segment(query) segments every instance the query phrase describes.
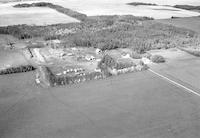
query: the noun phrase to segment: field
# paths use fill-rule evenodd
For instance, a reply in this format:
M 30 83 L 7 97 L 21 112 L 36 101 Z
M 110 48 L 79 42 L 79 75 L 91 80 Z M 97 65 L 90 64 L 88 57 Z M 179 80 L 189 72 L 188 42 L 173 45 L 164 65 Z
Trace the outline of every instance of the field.
M 187 10 L 200 12 L 200 6 L 186 5 L 176 5 L 173 7 Z
M 172 16 L 184 17 L 195 16 L 200 15 L 200 14 L 195 12 L 178 9 L 166 6 L 139 6 L 135 7 L 135 6 L 128 5 L 126 4 L 134 1 L 130 0 L 116 1 L 112 0 L 108 1 L 104 0 L 100 1 L 89 0 L 83 1 L 79 0 L 73 1 L 61 1 L 57 0 L 59 1 L 53 1 L 51 2 L 73 10 L 77 11 L 81 13 L 87 14 L 88 16 L 105 15 L 126 15 L 143 16 L 152 17 L 156 19 L 160 19 L 169 18 Z M 151 1 L 153 2 L 149 1 L 146 3 L 157 3 L 161 5 L 164 5 L 165 1 L 155 1 L 157 2 Z M 168 9 L 170 10 L 158 10 L 160 11 L 154 9 Z M 171 9 L 178 10 L 180 11 L 175 11 L 171 10 Z M 169 2 L 168 0 L 168 3 L 172 3 L 174 2 Z
M 0 0 L 0 3 L 5 3 L 16 2 L 20 2 L 21 0 Z M 33 0 L 22 0 L 24 1 L 35 1 Z M 36 1 L 38 0 L 34 0 Z
M 189 138 L 199 138 L 199 115 L 200 111 L 199 106 L 199 98 L 188 93 L 184 90 L 173 85 L 161 79 L 147 71 L 148 72 L 129 74 L 103 80 L 86 83 L 74 86 L 70 86 L 50 89 L 45 89 L 35 86 L 33 78 L 34 74 L 33 72 L 21 74 L 17 74 L 5 76 L 0 76 L 0 104 L 0 130 L 2 138 L 24 138 L 26 137 L 33 138 L 37 137 L 50 138 L 74 137 L 79 138 L 100 138 L 107 137 L 111 138 L 122 137 L 142 137 L 152 137 Z
M 0 6 L 0 26 L 16 25 L 20 24 L 35 25 L 46 25 L 64 23 L 79 22 L 78 20 L 66 15 L 60 13 L 52 9 L 43 7 L 41 8 L 37 7 L 20 9 L 18 8 L 14 8 L 13 9 L 12 4 L 3 4 L 1 5 Z M 55 19 L 56 17 L 56 21 Z
M 167 24 L 175 26 L 189 29 L 194 31 L 198 33 L 200 33 L 200 17 L 189 17 L 185 18 L 180 18 L 174 19 L 170 19 L 156 20 L 157 21 L 161 23 Z
M 186 28 L 194 31 L 199 34 L 200 34 L 200 17 L 186 17 L 188 18 L 183 18 L 169 19 L 157 20 L 157 22 L 162 23 L 169 25 L 172 25 L 177 27 Z M 198 39 L 197 39 L 194 44 L 189 46 L 183 47 L 181 49 L 191 54 L 199 57 L 200 55 L 200 48 L 199 50 L 200 40 Z M 181 47 L 180 45 L 179 47 Z
M 199 117 L 200 112 L 199 103 L 199 97 L 162 79 L 148 71 L 126 74 L 101 80 L 74 85 L 47 89 L 40 87 L 35 84 L 35 72 L 23 73 L 8 75 L 0 75 L 0 133 L 2 138 L 27 138 L 25 137 L 33 138 L 37 137 L 50 138 L 74 137 L 79 138 L 100 138 L 107 137 L 111 138 L 122 137 L 155 137 L 186 138 L 190 137 L 195 138 L 199 138 L 200 134 L 198 129 L 200 120 Z M 158 65 L 152 64 L 150 68 L 189 88 L 198 92 L 200 88 L 199 79 L 199 69 L 200 63 L 198 58 L 174 49 L 172 50 L 159 50 L 149 51 L 153 54 L 162 54 L 168 61 L 164 64 Z
M 22 55 L 21 51 L 13 51 L 5 50 L 7 51 L 1 50 L 0 53 L 0 69 L 11 67 L 17 67 L 23 65 L 29 65 L 30 63 L 25 59 L 23 53 Z
M 197 91 L 198 92 L 200 92 L 200 82 L 197 80 L 200 80 L 200 77 L 196 74 L 200 74 L 199 69 L 200 64 L 199 57 L 196 57 L 180 50 L 172 49 L 174 50 L 154 50 L 149 52 L 152 54 L 159 54 L 164 56 L 164 57 L 167 61 L 167 63 L 158 65 L 150 65 L 150 68 L 173 80 L 182 84 L 185 86 Z
M 133 2 L 132 0 L 118 1 L 113 1 L 115 0 L 108 1 L 104 0 L 100 1 L 88 0 L 84 1 L 78 0 L 74 1 L 64 0 L 66 1 L 59 0 L 55 0 L 53 1 L 48 1 L 50 2 L 73 10 L 78 12 L 83 13 L 89 16 L 104 15 L 125 15 L 144 16 L 151 17 L 156 19 L 160 19 L 169 18 L 173 16 L 178 17 L 187 17 L 200 15 L 200 13 L 185 10 L 174 8 L 167 6 L 150 6 L 148 5 L 144 6 L 140 6 L 134 7 L 136 6 L 127 5 L 127 3 Z M 162 1 L 162 2 L 153 0 L 152 3 L 155 3 L 161 5 L 165 5 L 166 1 Z M 182 4 L 183 3 L 178 1 L 174 2 L 169 2 L 168 0 L 168 3 Z M 14 4 L 19 3 L 27 3 L 25 2 L 17 2 Z M 148 2 L 151 3 L 151 2 L 152 1 Z M 30 3 L 32 2 L 27 2 Z

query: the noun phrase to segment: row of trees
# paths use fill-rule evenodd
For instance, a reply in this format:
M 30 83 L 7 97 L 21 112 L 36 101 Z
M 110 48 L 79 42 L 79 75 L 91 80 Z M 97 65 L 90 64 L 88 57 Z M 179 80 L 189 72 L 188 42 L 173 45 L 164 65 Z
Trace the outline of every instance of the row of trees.
M 62 76 L 58 76 L 52 73 L 53 72 L 49 69 L 51 68 L 45 67 L 42 68 L 46 68 L 42 70 L 46 72 L 45 73 L 46 78 L 49 82 L 51 86 L 57 86 L 71 84 L 78 83 L 91 80 L 103 78 L 104 77 L 102 73 L 100 72 L 95 72 L 85 73 L 85 75 L 74 75 L 76 74 L 69 76 L 70 75 Z
M 0 71 L 0 75 L 9 74 L 15 73 L 19 73 L 31 71 L 35 70 L 36 68 L 30 65 L 26 65 L 28 66 L 13 67 L 5 69 Z
M 127 62 L 120 61 L 116 61 L 112 56 L 105 54 L 107 55 L 104 55 L 100 62 L 98 64 L 98 68 L 100 68 L 102 70 L 107 70 L 107 68 L 114 69 L 122 69 L 130 67 L 134 65 L 132 62 L 128 62 L 127 60 L 129 59 L 126 59 Z

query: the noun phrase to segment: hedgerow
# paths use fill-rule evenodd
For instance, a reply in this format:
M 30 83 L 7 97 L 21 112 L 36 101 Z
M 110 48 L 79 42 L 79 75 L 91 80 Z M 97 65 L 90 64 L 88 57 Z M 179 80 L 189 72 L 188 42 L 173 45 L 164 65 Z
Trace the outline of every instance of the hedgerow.
M 19 73 L 31 71 L 35 70 L 36 68 L 30 65 L 26 65 L 28 66 L 13 67 L 8 68 L 6 69 L 0 70 L 0 75 L 11 74 L 15 73 Z
M 101 79 L 105 77 L 101 72 L 88 72 L 83 75 L 75 75 L 77 74 L 71 75 L 59 76 L 52 73 L 51 69 L 48 67 L 43 66 L 41 70 L 43 72 L 39 74 L 45 74 L 45 78 L 41 78 L 44 79 L 43 81 L 49 81 L 47 82 L 51 85 L 49 86 L 56 86 L 72 84 L 76 83 L 80 83 L 86 81 L 97 79 Z M 42 82 L 42 80 L 40 81 Z

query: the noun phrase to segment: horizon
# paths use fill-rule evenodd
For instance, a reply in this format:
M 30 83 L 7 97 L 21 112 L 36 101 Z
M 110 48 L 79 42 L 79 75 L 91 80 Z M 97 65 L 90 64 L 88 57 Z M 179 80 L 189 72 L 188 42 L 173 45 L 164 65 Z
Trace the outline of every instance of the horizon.
M 50 1 L 48 2 L 57 1 L 63 1 L 76 2 L 74 3 L 79 2 L 77 3 L 81 2 L 83 3 L 87 2 L 91 2 L 100 3 L 104 2 L 111 3 L 109 2 L 114 3 L 112 2 L 121 3 L 137 2 L 152 3 L 153 3 L 161 5 L 174 5 L 178 4 L 185 5 L 183 4 L 192 5 L 196 5 L 194 6 L 200 5 L 200 1 L 198 0 L 178 0 L 174 1 L 170 0 L 100 0 L 102 1 L 88 0 L 83 1 L 81 0 L 43 0 L 46 1 Z M 21 0 L 22 1 L 18 0 L 0 0 L 0 4 L 2 1 L 2 3 L 6 3 L 6 1 L 11 1 L 7 3 L 14 2 L 21 2 L 36 1 L 43 1 L 41 0 L 23 0 L 25 1 Z

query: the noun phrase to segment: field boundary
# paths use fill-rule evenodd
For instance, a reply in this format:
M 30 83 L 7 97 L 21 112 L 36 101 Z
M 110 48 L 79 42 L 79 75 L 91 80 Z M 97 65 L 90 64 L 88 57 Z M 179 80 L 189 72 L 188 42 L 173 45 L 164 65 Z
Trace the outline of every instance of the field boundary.
M 188 92 L 194 94 L 195 94 L 195 95 L 200 97 L 200 93 L 197 92 L 179 83 L 173 80 L 169 79 L 169 78 L 158 73 L 150 69 L 148 69 L 149 71 L 158 76 L 161 78 L 164 78 L 162 79 L 166 80 L 171 83 L 179 87 L 184 89 Z

